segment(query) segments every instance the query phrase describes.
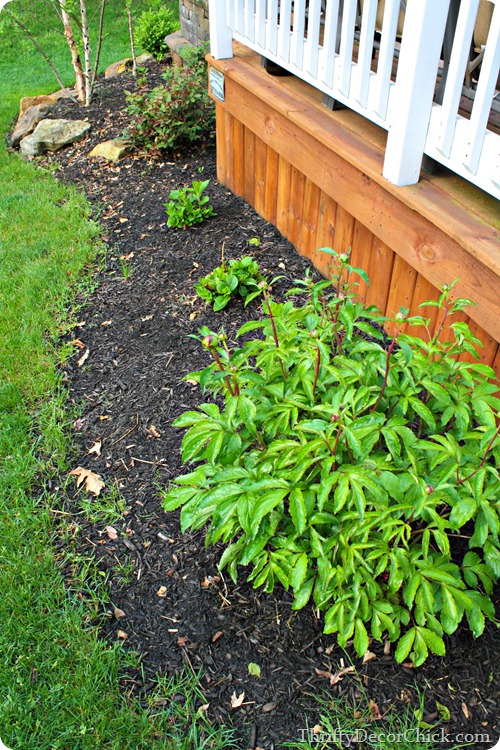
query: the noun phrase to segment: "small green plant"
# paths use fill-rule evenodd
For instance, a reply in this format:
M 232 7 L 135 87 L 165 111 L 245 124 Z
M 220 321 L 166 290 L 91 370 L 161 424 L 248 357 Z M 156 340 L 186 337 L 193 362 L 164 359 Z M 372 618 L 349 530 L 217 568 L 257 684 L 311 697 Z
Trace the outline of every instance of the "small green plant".
M 123 563 L 121 562 L 114 566 L 114 578 L 118 587 L 123 587 L 127 586 L 131 583 L 135 569 L 135 563 L 131 561 L 128 561 Z
M 98 497 L 84 493 L 80 494 L 78 503 L 85 518 L 93 523 L 112 524 L 122 520 L 124 512 L 126 508 L 126 501 L 116 482 L 110 485 L 109 491 L 100 494 Z
M 132 270 L 130 265 L 125 258 L 120 258 L 120 263 L 122 275 L 124 280 L 128 280 L 133 271 Z
M 274 302 L 269 285 L 263 284 L 265 318 L 242 325 L 239 336 L 258 330 L 262 333 L 230 351 L 225 337 L 202 330 L 202 343 L 215 361 L 200 372 L 188 375 L 219 399 L 180 416 L 173 425 L 188 429 L 182 444 L 182 461 L 199 465 L 189 473 L 176 479 L 163 499 L 167 511 L 181 507 L 181 529 L 207 527 L 206 544 L 226 544 L 220 563 L 236 581 L 239 567 L 251 566 L 247 578 L 270 593 L 277 583 L 293 591 L 293 608 L 299 610 L 311 600 L 324 614 L 324 632 L 335 633 L 342 647 L 352 638 L 358 655 L 366 653 L 370 638 L 394 642 L 397 662 L 410 658 L 418 667 L 431 653 L 445 654 L 444 634 L 452 634 L 465 618 L 475 638 L 483 633 L 486 618 L 496 621 L 491 595 L 500 574 L 500 425 L 500 405 L 493 370 L 485 365 L 456 360 L 459 353 L 475 353 L 477 342 L 464 322 L 449 322 L 469 301 L 450 299 L 450 287 L 445 285 L 438 301 L 424 303 L 439 307 L 440 323 L 434 333 L 429 330 L 429 321 L 400 312 L 392 321 L 393 335 L 387 338 L 379 325 L 387 321 L 375 308 L 363 306 L 354 293 L 351 275 L 357 273 L 367 280 L 363 270 L 351 268 L 348 255 L 334 255 L 337 264 L 334 280 L 314 283 L 309 276 L 291 291 L 308 295 L 303 305 Z M 427 340 L 402 331 L 413 324 L 427 327 Z M 451 337 L 443 340 L 447 325 Z
M 198 295 L 212 305 L 215 311 L 222 310 L 235 296 L 244 299 L 246 304 L 263 291 L 258 285 L 264 278 L 260 273 L 258 263 L 249 256 L 245 256 L 240 259 L 231 259 L 228 264 L 224 262 L 205 277 L 200 278 L 199 282 L 194 286 Z
M 163 5 L 159 5 L 157 8 L 146 10 L 139 17 L 135 25 L 134 34 L 135 40 L 137 44 L 156 59 L 159 60 L 167 53 L 168 47 L 164 38 L 179 28 L 179 22 L 173 10 Z
M 252 676 L 259 678 L 261 677 L 261 667 L 257 664 L 253 662 L 249 662 L 247 667 L 248 671 L 248 673 Z
M 135 73 L 135 79 L 137 84 L 140 88 L 144 88 L 147 83 L 147 69 L 143 66 L 137 66 Z
M 169 227 L 186 229 L 202 222 L 209 217 L 216 215 L 214 210 L 210 202 L 209 196 L 203 194 L 209 184 L 210 180 L 203 181 L 193 181 L 191 186 L 187 186 L 180 189 L 172 190 L 169 196 L 169 200 L 165 205 L 168 218 L 167 223 Z
M 198 48 L 192 48 L 192 65 L 185 64 L 182 68 L 171 66 L 167 69 L 164 75 L 165 84 L 148 91 L 127 92 L 127 109 L 132 119 L 124 135 L 134 141 L 136 147 L 146 150 L 154 155 L 166 152 L 178 152 L 186 149 L 195 143 L 201 145 L 215 135 L 215 106 L 208 93 L 207 68 L 205 61 L 196 57 Z

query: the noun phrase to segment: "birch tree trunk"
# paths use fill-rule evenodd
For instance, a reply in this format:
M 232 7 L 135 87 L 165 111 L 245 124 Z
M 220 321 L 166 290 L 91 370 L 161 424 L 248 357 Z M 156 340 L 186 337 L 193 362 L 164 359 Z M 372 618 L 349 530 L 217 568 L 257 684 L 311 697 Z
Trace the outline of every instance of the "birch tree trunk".
M 70 49 L 73 67 L 75 74 L 75 81 L 78 99 L 80 102 L 85 103 L 86 98 L 85 85 L 85 79 L 80 58 L 73 31 L 71 20 L 66 8 L 66 0 L 58 0 L 61 12 L 65 35 Z
M 90 103 L 92 98 L 92 77 L 91 54 L 86 5 L 85 0 L 80 0 L 81 29 L 84 48 L 84 54 L 85 68 L 84 72 L 85 92 L 85 100 L 84 102 L 87 107 Z
M 128 19 L 129 33 L 131 50 L 132 60 L 132 72 L 135 77 L 137 70 L 137 63 L 136 59 L 134 38 L 133 29 L 133 24 L 132 15 L 130 7 L 130 2 L 126 2 L 126 11 Z

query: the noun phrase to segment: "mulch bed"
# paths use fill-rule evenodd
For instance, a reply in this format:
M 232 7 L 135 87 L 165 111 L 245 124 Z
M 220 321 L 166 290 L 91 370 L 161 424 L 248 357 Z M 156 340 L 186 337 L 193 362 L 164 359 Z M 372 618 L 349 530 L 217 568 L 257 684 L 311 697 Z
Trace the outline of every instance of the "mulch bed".
M 293 613 L 290 596 L 278 587 L 272 596 L 254 590 L 242 580 L 237 585 L 216 570 L 221 550 L 205 550 L 203 532 L 180 534 L 178 513 L 165 514 L 158 491 L 182 471 L 179 449 L 183 433 L 170 425 L 184 410 L 196 407 L 202 400 L 198 387 L 183 380 L 185 375 L 209 364 L 200 343 L 191 337 L 203 324 L 216 331 L 223 327 L 231 339 L 244 321 L 259 314 L 258 300 L 245 309 L 238 302 L 215 314 L 196 295 L 192 285 L 221 262 L 222 247 L 227 260 L 249 252 L 248 239 L 258 236 L 262 245 L 249 248 L 267 276 L 284 275 L 275 290 L 278 298 L 309 265 L 275 229 L 217 181 L 213 145 L 193 154 L 152 160 L 135 152 L 115 165 L 86 156 L 97 143 L 121 135 L 127 123 L 124 91 L 136 89 L 133 77 L 129 73 L 100 82 L 94 102 L 83 114 L 93 125 L 86 141 L 42 160 L 56 165 L 55 178 L 81 186 L 94 206 L 107 248 L 106 266 L 96 275 L 97 288 L 85 305 L 73 335 L 83 345 L 64 367 L 72 403 L 81 413 L 74 423 L 75 463 L 103 476 L 108 494 L 115 488 L 127 501 L 121 520 L 89 522 L 81 513 L 82 493 L 75 490 L 64 505 L 78 526 L 73 548 L 82 556 L 95 556 L 99 569 L 108 574 L 112 604 L 102 622 L 102 636 L 112 641 L 121 638 L 125 647 L 141 654 L 142 671 L 129 671 L 123 681 L 124 690 L 144 700 L 153 689 L 157 675 L 173 675 L 186 666 L 200 672 L 210 720 L 235 724 L 242 747 L 279 748 L 285 740 L 300 739 L 299 729 L 318 723 L 318 707 L 314 697 L 327 691 L 347 705 L 361 704 L 367 715 L 419 708 L 419 693 L 425 694 L 425 722 L 442 727 L 452 737 L 459 733 L 489 733 L 492 742 L 473 747 L 491 747 L 499 736 L 500 682 L 497 678 L 500 648 L 497 629 L 488 623 L 484 636 L 475 642 L 466 628 L 447 638 L 447 655 L 442 660 L 432 656 L 419 670 L 398 664 L 377 642 L 371 645 L 375 658 L 363 664 L 351 648 L 340 650 L 333 636 L 323 636 L 321 622 L 310 607 Z M 178 232 L 167 227 L 164 206 L 171 189 L 210 177 L 209 196 L 218 215 L 197 228 Z M 82 110 L 63 100 L 51 116 L 80 119 Z M 352 663 L 356 669 L 332 686 L 327 676 Z M 148 85 L 161 83 L 161 67 L 155 62 L 148 66 Z M 249 675 L 248 663 L 260 665 L 261 678 Z M 449 708 L 450 718 L 444 722 L 435 701 Z M 231 707 L 232 696 L 246 695 L 240 708 Z M 102 454 L 88 453 L 98 440 L 102 442 Z M 383 731 L 384 720 L 373 721 L 373 731 Z

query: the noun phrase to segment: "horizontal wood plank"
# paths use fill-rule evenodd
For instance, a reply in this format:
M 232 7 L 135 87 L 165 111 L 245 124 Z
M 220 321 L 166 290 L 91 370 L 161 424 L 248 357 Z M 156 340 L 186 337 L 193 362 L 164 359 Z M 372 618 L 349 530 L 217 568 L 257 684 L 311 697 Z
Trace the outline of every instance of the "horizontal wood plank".
M 410 328 L 409 332 L 426 338 L 440 327 L 440 317 L 434 307 L 419 309 L 420 302 L 437 297 L 442 285 L 459 278 L 453 293 L 470 298 L 478 304 L 461 316 L 485 344 L 480 360 L 493 365 L 500 373 L 500 314 L 500 255 L 498 202 L 469 185 L 465 190 L 458 179 L 439 175 L 423 178 L 417 185 L 399 189 L 381 178 L 385 133 L 349 110 L 332 113 L 320 105 L 320 94 L 296 78 L 270 78 L 256 63 L 255 56 L 247 51 L 242 57 L 216 61 L 214 66 L 225 72 L 225 103 L 217 103 L 217 167 L 219 180 L 251 203 L 269 221 L 274 225 L 327 276 L 331 271 L 332 257 L 317 251 L 322 245 L 343 253 L 351 249 L 351 263 L 367 271 L 372 284 L 359 283 L 359 297 L 392 316 L 403 306 L 429 319 L 429 330 Z
M 224 67 L 226 74 L 226 100 L 224 107 L 240 120 L 271 148 L 365 226 L 436 287 L 460 277 L 456 292 L 479 302 L 478 308 L 471 312 L 471 317 L 497 340 L 500 336 L 500 320 L 498 314 L 500 255 L 498 251 L 498 230 L 476 214 L 469 216 L 458 201 L 446 203 L 446 195 L 441 188 L 426 181 L 407 188 L 396 188 L 376 177 L 381 170 L 381 151 L 372 143 L 364 140 L 332 118 L 333 113 L 322 111 L 317 103 L 298 99 L 296 91 L 289 91 L 281 80 L 273 79 L 234 58 L 228 61 L 216 61 L 216 68 Z

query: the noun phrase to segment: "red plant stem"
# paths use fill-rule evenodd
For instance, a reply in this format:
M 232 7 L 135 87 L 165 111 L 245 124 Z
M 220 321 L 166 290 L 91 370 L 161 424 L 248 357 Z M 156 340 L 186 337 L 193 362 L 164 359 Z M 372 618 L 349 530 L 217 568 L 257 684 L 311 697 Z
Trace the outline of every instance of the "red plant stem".
M 438 341 L 443 329 L 448 316 L 449 310 L 449 299 L 446 299 L 445 307 L 444 308 L 443 313 L 443 317 L 438 329 L 434 336 L 434 338 L 436 342 Z
M 338 300 L 335 306 L 335 311 L 332 317 L 332 321 L 334 328 L 334 334 L 335 342 L 337 349 L 337 354 L 342 354 L 342 337 L 338 329 L 339 320 L 338 319 L 340 306 L 341 304 L 341 300 Z
M 222 372 L 226 371 L 222 363 L 219 355 L 215 347 L 211 347 L 210 351 L 211 351 L 213 357 L 218 366 L 220 371 Z M 228 390 L 233 397 L 235 394 L 231 385 L 230 379 L 227 374 L 224 378 Z
M 390 358 L 396 343 L 399 333 L 399 328 L 397 328 L 393 339 L 387 351 L 386 360 L 386 365 L 383 383 L 381 389 L 379 396 L 371 411 L 372 412 L 376 410 L 384 394 L 387 384 L 390 367 Z
M 264 298 L 267 308 L 271 324 L 272 332 L 274 341 L 277 349 L 279 349 L 279 339 L 277 333 L 274 317 L 271 308 L 269 296 L 267 290 L 264 290 Z M 283 379 L 286 380 L 287 378 L 287 373 L 283 361 L 279 358 Z
M 317 356 L 315 364 L 314 372 L 313 393 L 314 395 L 316 387 L 318 379 L 321 361 L 321 354 L 319 346 L 318 345 L 316 346 L 317 352 Z
M 335 439 L 335 442 L 333 448 L 334 449 L 330 449 L 332 455 L 335 456 L 336 451 L 338 446 L 339 440 L 343 430 L 342 426 L 339 426 Z
M 461 485 L 465 482 L 471 478 L 482 468 L 486 461 L 489 453 L 496 439 L 500 433 L 500 424 L 495 433 L 489 443 L 486 449 L 482 460 L 478 467 L 470 474 L 466 477 L 461 480 L 458 480 L 457 484 Z
M 240 394 L 240 390 L 238 381 L 236 376 L 234 372 L 232 372 L 232 378 L 234 385 L 234 393 L 233 395 L 239 396 Z M 229 362 L 231 354 L 227 345 L 226 337 L 224 336 L 223 340 L 222 338 L 222 343 L 228 359 Z
M 236 376 L 234 372 L 232 372 L 232 376 L 234 387 L 234 395 L 239 396 L 240 396 L 240 389 L 238 381 Z

